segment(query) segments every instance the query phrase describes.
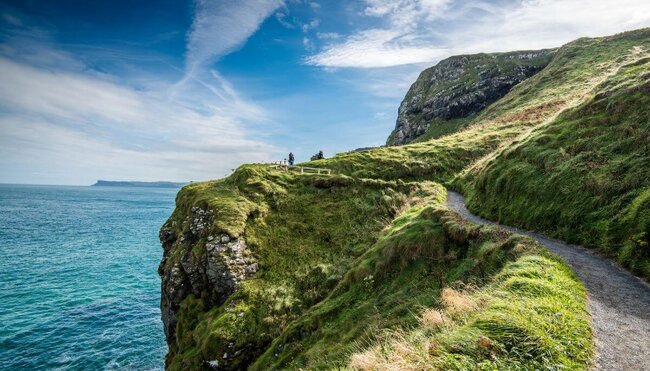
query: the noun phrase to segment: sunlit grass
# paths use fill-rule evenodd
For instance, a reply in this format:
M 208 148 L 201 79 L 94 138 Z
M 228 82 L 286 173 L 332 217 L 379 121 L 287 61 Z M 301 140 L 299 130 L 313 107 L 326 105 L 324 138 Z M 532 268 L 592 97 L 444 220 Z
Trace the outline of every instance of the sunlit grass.
M 581 39 L 560 48 L 545 70 L 513 88 L 506 96 L 475 117 L 431 134 L 434 139 L 408 145 L 343 154 L 309 164 L 334 170 L 333 176 L 303 175 L 271 170 L 261 165 L 244 165 L 227 179 L 190 185 L 180 191 L 170 224 L 179 236 L 187 235 L 189 212 L 194 205 L 215 213 L 206 233 L 245 238 L 261 268 L 254 278 L 246 281 L 223 305 L 210 307 L 200 293 L 186 297 L 179 312 L 176 342 L 170 346 L 170 369 L 202 368 L 205 361 L 223 359 L 224 353 L 241 350 L 228 367 L 262 369 L 299 368 L 312 369 L 346 367 L 365 369 L 585 369 L 594 350 L 583 288 L 567 266 L 526 238 L 513 236 L 495 227 L 469 225 L 441 206 L 445 194 L 441 184 L 463 189 L 474 212 L 509 223 L 539 229 L 607 251 L 637 273 L 650 277 L 648 163 L 650 89 L 646 51 L 650 49 L 650 29 L 605 38 Z M 193 262 L 199 262 L 205 254 L 204 238 L 175 245 L 166 264 L 173 264 L 191 249 Z

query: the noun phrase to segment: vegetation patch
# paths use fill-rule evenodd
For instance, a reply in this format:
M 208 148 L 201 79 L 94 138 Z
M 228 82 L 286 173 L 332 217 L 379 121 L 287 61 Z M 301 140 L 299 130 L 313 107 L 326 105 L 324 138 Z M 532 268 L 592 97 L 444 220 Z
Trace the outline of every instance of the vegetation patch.
M 544 231 L 600 249 L 647 279 L 650 275 L 649 111 L 649 70 L 650 28 L 605 38 L 579 39 L 555 51 L 549 64 L 477 114 L 435 129 L 417 143 L 344 154 L 310 162 L 309 166 L 332 169 L 334 175 L 304 175 L 273 170 L 260 165 L 245 165 L 223 180 L 188 185 L 177 195 L 177 209 L 160 232 L 166 254 L 160 268 L 164 284 L 172 282 L 168 299 L 181 298 L 165 315 L 176 319 L 167 362 L 170 369 L 218 368 L 223 369 L 350 368 L 371 369 L 587 369 L 593 346 L 583 287 L 565 264 L 526 238 L 511 235 L 495 227 L 469 225 L 441 206 L 445 184 L 463 190 L 474 212 L 506 223 Z M 215 298 L 215 285 L 206 284 L 206 265 L 217 238 L 221 246 L 245 246 L 243 259 L 253 259 L 259 269 L 237 282 L 237 290 Z
M 395 147 L 384 147 L 361 152 L 351 152 L 338 155 L 333 158 L 309 162 L 309 166 L 328 168 L 338 173 L 354 177 L 385 179 L 402 179 L 406 181 L 429 180 L 451 185 L 459 174 L 478 169 L 493 159 L 495 154 L 524 140 L 536 129 L 547 124 L 563 111 L 577 106 L 591 99 L 599 90 L 599 86 L 627 64 L 638 63 L 645 51 L 650 50 L 650 29 L 643 29 L 609 37 L 597 38 L 583 38 L 567 44 L 554 52 L 552 60 L 542 71 L 516 85 L 502 98 L 492 104 L 476 115 L 455 121 L 448 125 L 457 126 L 451 130 L 427 134 L 413 144 Z M 632 77 L 644 74 L 642 65 L 635 70 L 626 69 L 627 75 Z M 424 141 L 429 134 L 434 139 Z
M 594 351 L 589 316 L 586 310 L 584 287 L 565 264 L 530 241 L 520 241 L 517 246 L 517 254 L 481 287 L 467 287 L 461 284 L 458 289 L 444 288 L 436 305 L 421 309 L 418 323 L 407 328 L 384 333 L 369 347 L 360 347 L 349 359 L 348 368 L 364 370 L 432 370 L 559 369 L 588 369 Z M 499 248 L 508 248 L 506 243 Z
M 445 196 L 442 187 L 432 183 L 409 183 L 393 181 L 354 179 L 344 176 L 301 175 L 274 170 L 261 166 L 250 165 L 241 168 L 225 180 L 190 185 L 179 193 L 176 210 L 167 224 L 174 225 L 179 236 L 190 236 L 192 223 L 186 216 L 198 207 L 217 216 L 202 231 L 198 238 L 178 239 L 164 265 L 171 268 L 191 254 L 191 267 L 206 261 L 208 237 L 224 234 L 246 240 L 247 247 L 259 266 L 259 271 L 253 278 L 242 280 L 237 290 L 222 303 L 214 302 L 209 293 L 211 286 L 192 283 L 191 294 L 181 303 L 177 317 L 175 342 L 170 345 L 170 369 L 198 368 L 210 365 L 231 368 L 242 368 L 250 363 L 299 315 L 328 295 L 346 273 L 353 262 L 375 242 L 386 225 L 406 208 L 433 200 L 440 200 Z
M 589 318 L 586 310 L 584 288 L 566 265 L 526 238 L 515 236 L 494 227 L 471 225 L 441 206 L 430 205 L 411 210 L 396 220 L 367 252 L 359 258 L 330 295 L 291 324 L 256 362 L 251 369 L 328 369 L 348 367 L 356 369 L 475 369 L 477 365 L 490 369 L 512 364 L 527 369 L 567 366 L 572 369 L 587 368 L 593 347 Z
M 650 204 L 647 199 L 650 192 L 650 93 L 650 59 L 639 53 L 636 59 L 624 65 L 596 88 L 591 99 L 577 107 L 566 112 L 548 124 L 532 133 L 525 141 L 505 149 L 489 163 L 468 173 L 459 184 L 465 191 L 470 209 L 478 214 L 504 223 L 541 231 L 561 238 L 569 242 L 587 245 L 615 258 L 634 273 L 650 280 Z

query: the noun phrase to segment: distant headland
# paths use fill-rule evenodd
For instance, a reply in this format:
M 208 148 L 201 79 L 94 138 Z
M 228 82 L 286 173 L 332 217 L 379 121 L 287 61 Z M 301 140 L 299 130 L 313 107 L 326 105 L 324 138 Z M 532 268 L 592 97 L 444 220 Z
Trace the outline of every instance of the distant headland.
M 190 183 L 180 183 L 164 181 L 147 182 L 139 181 L 117 181 L 97 180 L 97 182 L 91 186 L 100 186 L 123 187 L 138 187 L 161 188 L 179 188 Z

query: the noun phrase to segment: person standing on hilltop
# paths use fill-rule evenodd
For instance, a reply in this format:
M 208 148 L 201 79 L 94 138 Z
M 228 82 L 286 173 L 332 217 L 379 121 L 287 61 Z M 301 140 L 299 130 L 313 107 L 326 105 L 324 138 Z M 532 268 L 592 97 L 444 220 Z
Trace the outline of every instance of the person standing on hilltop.
M 294 155 L 292 152 L 290 152 L 288 157 L 288 161 L 290 166 L 293 166 L 295 160 Z

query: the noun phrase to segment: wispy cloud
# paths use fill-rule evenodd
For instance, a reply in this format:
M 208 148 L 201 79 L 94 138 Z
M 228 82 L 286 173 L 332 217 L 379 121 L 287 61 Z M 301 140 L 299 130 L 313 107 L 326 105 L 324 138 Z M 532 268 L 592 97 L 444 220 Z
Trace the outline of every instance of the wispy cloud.
M 446 49 L 425 46 L 414 44 L 411 40 L 401 39 L 404 35 L 399 31 L 391 29 L 372 29 L 363 31 L 348 38 L 343 42 L 329 47 L 323 51 L 306 59 L 307 64 L 326 67 L 355 67 L 366 68 L 389 67 L 398 65 L 422 63 L 435 60 L 447 54 Z
M 587 37 L 603 36 L 638 28 L 650 26 L 650 2 L 642 0 L 595 0 L 587 2 L 579 0 L 531 0 L 511 4 L 501 7 L 496 7 L 480 2 L 473 8 L 460 8 L 460 15 L 474 11 L 481 15 L 475 17 L 468 28 L 459 27 L 449 34 L 446 43 L 454 46 L 456 52 L 498 51 L 550 47 L 556 47 L 579 37 Z
M 66 72 L 53 72 L 13 62 L 5 58 L 0 57 L 0 70 L 3 76 L 0 80 L 0 104 L 7 109 L 46 116 L 57 117 L 63 119 L 103 119 L 118 122 L 130 122 L 142 120 L 145 116 L 144 108 L 137 95 L 132 90 L 94 78 Z
M 215 74 L 211 86 L 216 93 L 204 93 L 200 87 L 187 85 L 181 98 L 170 100 L 163 91 L 136 89 L 79 73 L 42 70 L 27 66 L 21 66 L 1 57 L 0 66 L 4 76 L 0 81 L 0 145 L 4 152 L 11 152 L 0 160 L 0 167 L 4 169 L 20 165 L 26 169 L 47 169 L 52 178 L 37 178 L 44 182 L 76 182 L 108 177 L 143 179 L 199 180 L 220 177 L 229 169 L 243 162 L 267 161 L 279 150 L 251 132 L 247 120 L 262 122 L 269 121 L 265 112 L 241 97 L 223 77 Z M 29 174 L 23 174 L 32 183 Z
M 0 47 L 0 182 L 61 183 L 89 183 L 98 178 L 154 180 L 201 180 L 219 178 L 241 163 L 269 161 L 280 150 L 266 141 L 266 133 L 274 126 L 269 113 L 245 97 L 223 76 L 208 67 L 211 60 L 229 51 L 222 45 L 214 45 L 214 52 L 199 44 L 196 34 L 188 39 L 195 40 L 192 49 L 188 44 L 188 56 L 195 64 L 195 75 L 180 86 L 167 76 L 157 78 L 145 73 L 139 78 L 130 76 L 129 81 L 138 80 L 137 87 L 110 73 L 100 72 L 57 46 L 43 31 L 30 33 L 28 29 L 20 29 L 20 43 L 10 36 Z M 58 57 L 48 61 L 47 55 Z M 249 37 L 240 33 L 236 38 Z
M 302 25 L 301 29 L 303 33 L 305 33 L 316 28 L 320 25 L 320 20 L 316 19 L 314 19 L 309 22 Z
M 580 36 L 599 36 L 650 25 L 650 2 L 642 0 L 602 0 L 585 2 L 581 0 L 532 0 L 503 2 L 497 6 L 485 1 L 466 2 L 445 0 L 366 0 L 360 16 L 378 21 L 376 26 L 356 31 L 340 41 L 326 45 L 317 53 L 306 58 L 306 64 L 325 67 L 343 67 L 376 68 L 428 62 L 432 63 L 446 56 L 461 53 L 527 49 L 558 46 Z
M 385 19 L 386 26 L 362 30 L 352 34 L 340 43 L 331 44 L 319 53 L 306 58 L 306 64 L 328 67 L 351 67 L 372 68 L 421 63 L 437 59 L 446 53 L 446 48 L 429 44 L 418 35 L 420 25 L 424 22 L 430 22 L 439 17 L 448 5 L 449 0 L 365 0 L 364 16 Z
M 187 58 L 187 67 L 190 71 L 201 68 L 241 46 L 260 26 L 263 21 L 284 3 L 280 0 L 197 0 L 195 14 L 192 28 L 188 35 Z
M 329 39 L 337 39 L 341 37 L 342 36 L 338 33 L 334 32 L 318 32 L 317 34 L 317 38 L 326 40 Z

